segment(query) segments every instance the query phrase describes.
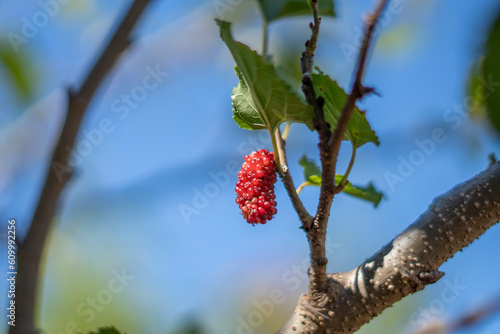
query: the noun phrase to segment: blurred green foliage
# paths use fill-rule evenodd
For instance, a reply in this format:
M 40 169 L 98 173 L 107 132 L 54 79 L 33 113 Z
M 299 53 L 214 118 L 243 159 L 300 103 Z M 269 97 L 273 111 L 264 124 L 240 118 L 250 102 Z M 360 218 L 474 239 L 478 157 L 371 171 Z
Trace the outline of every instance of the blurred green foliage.
M 486 114 L 491 124 L 497 133 L 500 134 L 500 14 L 499 14 L 490 31 L 484 50 L 484 56 L 475 63 L 472 67 L 468 85 L 468 94 L 470 98 L 469 110 L 472 117 L 480 117 Z
M 127 334 L 125 333 L 121 333 L 116 327 L 112 326 L 111 327 L 107 327 L 101 328 L 96 332 L 91 332 L 88 334 Z
M 486 45 L 485 56 L 483 63 L 483 69 L 482 73 L 484 88 L 484 98 L 487 110 L 487 113 L 494 128 L 500 133 L 500 90 L 498 86 L 500 86 L 500 15 L 494 24 Z
M 8 42 L 4 41 L 0 41 L 0 67 L 6 75 L 8 80 L 11 84 L 12 90 L 20 100 L 25 100 L 30 101 L 33 96 L 36 80 L 32 76 L 30 63 L 24 51 L 16 52 Z

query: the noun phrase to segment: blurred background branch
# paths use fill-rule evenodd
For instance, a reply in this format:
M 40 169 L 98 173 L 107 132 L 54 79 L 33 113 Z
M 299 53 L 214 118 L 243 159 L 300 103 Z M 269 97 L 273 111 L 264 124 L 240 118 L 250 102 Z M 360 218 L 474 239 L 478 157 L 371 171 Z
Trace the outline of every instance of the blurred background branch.
M 460 316 L 458 318 L 448 322 L 438 319 L 429 322 L 422 327 L 416 330 L 413 334 L 447 334 L 456 332 L 478 326 L 487 321 L 493 316 L 500 312 L 500 297 L 486 302 L 482 305 L 466 312 Z
M 67 150 L 72 150 L 83 117 L 88 105 L 104 78 L 111 70 L 122 53 L 130 45 L 130 33 L 149 2 L 149 0 L 134 0 L 132 4 L 116 29 L 115 33 L 106 45 L 98 59 L 81 86 L 78 90 L 68 89 L 68 105 L 66 118 L 52 156 L 40 197 L 30 227 L 18 250 L 17 285 L 16 307 L 17 311 L 16 317 L 17 325 L 10 327 L 10 334 L 36 334 L 36 305 L 39 296 L 38 292 L 40 268 L 43 251 L 52 222 L 60 194 L 71 177 L 73 170 L 69 163 L 70 155 Z

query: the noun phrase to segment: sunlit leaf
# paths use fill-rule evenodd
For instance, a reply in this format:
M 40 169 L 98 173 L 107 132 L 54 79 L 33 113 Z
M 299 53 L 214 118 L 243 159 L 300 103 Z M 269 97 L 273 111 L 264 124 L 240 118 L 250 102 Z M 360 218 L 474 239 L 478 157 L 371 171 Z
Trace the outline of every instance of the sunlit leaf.
M 324 111 L 325 119 L 330 125 L 332 131 L 334 131 L 343 108 L 348 96 L 346 92 L 333 80 L 328 76 L 321 72 L 316 74 L 312 74 L 314 89 L 317 96 L 322 96 L 325 101 L 323 109 Z M 345 140 L 350 140 L 355 147 L 359 147 L 369 142 L 379 145 L 378 138 L 375 133 L 371 128 L 365 116 L 365 112 L 360 111 L 358 107 L 356 107 L 349 122 L 345 135 Z
M 358 185 L 352 185 L 349 181 L 343 190 L 343 192 L 347 194 L 366 201 L 373 203 L 374 207 L 377 207 L 384 196 L 384 194 L 375 189 L 371 182 L 366 186 L 363 187 Z M 336 180 L 338 176 L 340 175 L 336 175 Z
M 370 183 L 366 186 L 360 186 L 351 184 L 353 183 L 348 182 L 343 190 L 344 193 L 357 198 L 367 201 L 371 202 L 376 208 L 384 196 L 383 193 L 375 189 L 372 183 Z M 299 165 L 303 167 L 304 178 L 306 182 L 310 185 L 319 186 L 321 185 L 321 171 L 319 165 L 318 167 L 313 160 L 309 160 L 304 154 L 299 161 Z M 335 177 L 335 183 L 339 184 L 343 176 L 336 174 Z
M 299 160 L 299 165 L 303 167 L 303 172 L 305 181 L 309 182 L 313 185 L 315 185 L 319 186 L 321 183 L 321 171 L 320 167 L 316 165 L 316 163 L 312 160 L 307 159 L 307 158 L 304 154 Z
M 313 111 L 311 107 L 302 102 L 298 96 L 292 92 L 290 86 L 279 77 L 273 65 L 265 63 L 255 51 L 250 50 L 247 46 L 233 40 L 230 30 L 230 23 L 223 21 L 217 20 L 220 30 L 221 37 L 229 49 L 236 63 L 236 73 L 240 82 L 233 92 L 233 107 L 234 119 L 239 126 L 249 129 L 266 129 L 272 132 L 282 123 L 287 121 L 304 123 L 312 130 Z

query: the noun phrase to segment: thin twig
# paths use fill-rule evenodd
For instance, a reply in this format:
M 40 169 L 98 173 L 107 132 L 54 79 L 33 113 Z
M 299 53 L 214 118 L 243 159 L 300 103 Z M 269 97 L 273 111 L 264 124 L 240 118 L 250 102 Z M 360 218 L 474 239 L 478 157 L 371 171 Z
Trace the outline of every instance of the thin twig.
M 348 182 L 348 178 L 352 168 L 353 167 L 356 156 L 356 150 L 357 152 L 356 146 L 352 145 L 352 152 L 348 167 L 340 182 L 339 183 L 338 188 L 338 192 L 336 193 L 340 193 Z
M 60 194 L 71 177 L 73 169 L 67 165 L 70 157 L 66 150 L 72 150 L 79 127 L 87 107 L 97 89 L 106 75 L 112 68 L 121 54 L 130 44 L 129 35 L 150 0 L 134 0 L 115 32 L 86 78 L 78 91 L 69 90 L 69 99 L 66 117 L 61 133 L 52 156 L 50 165 L 30 227 L 18 253 L 18 269 L 16 302 L 17 320 L 16 326 L 10 327 L 10 334 L 20 333 L 27 334 L 35 333 L 35 303 L 36 305 L 38 279 L 42 254 Z
M 304 182 L 300 185 L 299 186 L 296 191 L 297 195 L 299 195 L 303 188 L 305 188 L 307 186 L 312 185 L 312 183 L 307 181 Z
M 314 55 L 319 34 L 319 26 L 321 22 L 321 18 L 319 16 L 319 0 L 311 0 L 311 6 L 313 17 L 314 22 L 309 24 L 312 31 L 311 38 L 305 43 L 306 49 L 304 52 L 312 61 L 307 63 L 303 65 L 303 72 L 311 73 L 313 64 L 312 59 Z M 304 69 L 304 65 L 308 66 Z
M 342 140 L 352 114 L 355 108 L 356 101 L 361 98 L 366 94 L 373 91 L 373 89 L 362 86 L 362 78 L 363 76 L 368 54 L 377 22 L 381 14 L 390 0 L 381 0 L 378 4 L 376 10 L 367 18 L 367 22 L 364 40 L 363 40 L 357 62 L 355 78 L 351 92 L 344 106 L 336 128 L 329 140 L 328 145 L 332 153 L 332 158 L 335 160 L 333 164 L 335 168 Z
M 314 62 L 313 60 L 314 54 L 317 44 L 321 19 L 319 16 L 319 7 L 318 9 L 319 0 L 311 0 L 311 7 L 313 15 L 313 22 L 310 23 L 311 35 L 310 39 L 305 44 L 306 48 L 301 57 L 302 82 L 302 86 L 301 88 L 309 105 L 313 106 L 315 117 L 313 121 L 315 129 L 319 132 L 321 142 L 326 142 L 330 135 L 330 128 L 324 117 L 323 108 L 323 101 L 321 97 L 319 101 L 315 94 L 311 76 Z
M 289 171 L 288 166 L 286 155 L 285 147 L 285 142 L 282 138 L 281 132 L 278 127 L 275 132 L 275 140 L 277 144 L 277 153 L 279 157 L 281 166 L 278 171 L 286 190 L 290 197 L 292 204 L 300 219 L 302 223 L 302 226 L 308 225 L 312 219 L 312 216 L 308 213 L 298 195 L 292 178 Z

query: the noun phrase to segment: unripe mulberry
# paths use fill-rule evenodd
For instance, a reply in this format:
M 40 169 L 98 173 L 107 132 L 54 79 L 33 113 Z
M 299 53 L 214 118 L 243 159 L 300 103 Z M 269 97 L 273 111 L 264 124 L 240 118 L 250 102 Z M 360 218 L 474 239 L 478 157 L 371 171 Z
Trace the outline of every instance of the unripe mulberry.
M 253 152 L 245 157 L 245 161 L 238 175 L 238 180 L 235 190 L 237 194 L 236 202 L 241 210 L 243 217 L 251 224 L 265 224 L 269 220 L 277 213 L 274 189 L 274 184 L 276 181 L 276 177 L 274 153 L 261 148 L 261 150 Z

